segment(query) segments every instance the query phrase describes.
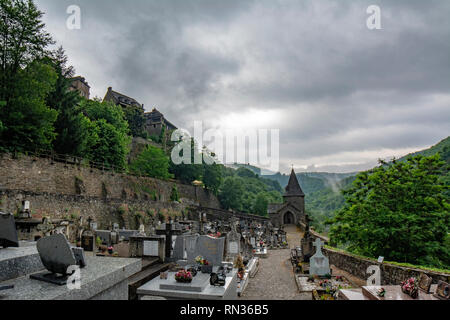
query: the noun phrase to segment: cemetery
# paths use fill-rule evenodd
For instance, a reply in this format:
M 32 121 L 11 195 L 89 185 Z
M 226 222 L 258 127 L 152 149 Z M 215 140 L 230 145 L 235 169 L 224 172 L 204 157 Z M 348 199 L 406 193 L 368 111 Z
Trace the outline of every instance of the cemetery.
M 271 299 L 280 299 L 273 291 L 262 288 L 267 285 L 265 277 L 274 272 L 284 278 L 274 286 L 288 286 L 290 291 L 288 299 L 317 300 L 435 300 L 449 299 L 448 275 L 415 271 L 396 272 L 403 282 L 391 280 L 393 272 L 388 264 L 379 263 L 384 276 L 382 284 L 365 285 L 354 279 L 365 279 L 361 274 L 367 270 L 356 271 L 348 267 L 359 265 L 361 269 L 365 266 L 364 262 L 325 247 L 327 238 L 317 235 L 309 226 L 309 218 L 305 219 L 303 226 L 275 226 L 269 221 L 241 219 L 238 215 L 224 218 L 212 217 L 200 212 L 196 216 L 143 222 L 134 230 L 115 222 L 102 226 L 92 218 L 61 221 L 46 217 L 40 220 L 31 218 L 29 214 L 30 202 L 25 200 L 20 216 L 0 213 L 0 300 L 68 299 L 81 300 L 228 300 L 269 298 L 265 294 L 272 294 Z

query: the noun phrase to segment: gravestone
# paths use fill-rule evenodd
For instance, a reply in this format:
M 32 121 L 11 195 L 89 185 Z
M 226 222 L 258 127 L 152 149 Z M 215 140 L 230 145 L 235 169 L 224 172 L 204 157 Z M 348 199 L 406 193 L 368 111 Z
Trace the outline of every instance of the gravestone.
M 255 237 L 251 237 L 250 239 L 250 243 L 254 249 L 256 246 L 256 238 Z
M 313 249 L 313 245 L 314 239 L 309 230 L 309 225 L 307 225 L 307 227 L 302 239 L 301 238 L 300 244 L 302 252 L 302 261 L 305 262 L 309 262 L 311 257 L 314 253 Z
M 43 264 L 48 271 L 30 275 L 30 278 L 60 285 L 66 284 L 68 277 L 67 272 L 69 267 L 78 265 L 81 268 L 85 266 L 84 252 L 82 248 L 72 248 L 63 234 L 56 234 L 51 236 L 39 239 L 36 246 Z
M 195 258 L 198 256 L 196 248 L 197 240 L 199 236 L 200 235 L 187 235 L 189 236 L 184 236 L 185 240 L 185 247 L 187 258 L 187 263 L 190 264 L 195 264 Z
M 322 254 L 321 248 L 322 244 L 323 244 L 319 238 L 316 238 L 314 245 L 316 248 L 316 252 L 310 259 L 310 274 L 313 275 L 323 276 L 329 274 L 331 274 L 329 263 L 329 261 L 327 257 Z
M 185 236 L 181 235 L 176 237 L 172 255 L 172 257 L 175 261 L 180 260 L 187 259 L 187 257 L 185 257 L 186 253 Z
M 14 216 L 10 214 L 7 214 L 0 212 L 0 247 L 19 247 L 18 235 L 17 232 L 14 220 Z
M 221 266 L 223 261 L 225 238 L 216 238 L 208 236 L 203 235 L 198 237 L 196 242 L 195 247 L 196 256 L 200 256 L 209 261 L 211 265 L 216 266 Z
M 230 260 L 234 261 L 234 258 L 238 255 L 239 255 L 241 250 L 240 245 L 241 236 L 236 230 L 236 222 L 232 222 L 231 225 L 231 231 L 227 234 L 226 238 L 227 246 L 227 256 L 228 260 Z
M 180 228 L 178 224 L 173 224 L 171 220 L 169 223 L 166 223 L 161 226 L 161 228 L 157 229 L 156 232 L 157 235 L 164 235 L 165 237 L 165 258 L 167 259 L 171 259 L 171 255 L 173 244 L 173 238 L 175 235 L 179 235 L 181 232 L 181 226 Z

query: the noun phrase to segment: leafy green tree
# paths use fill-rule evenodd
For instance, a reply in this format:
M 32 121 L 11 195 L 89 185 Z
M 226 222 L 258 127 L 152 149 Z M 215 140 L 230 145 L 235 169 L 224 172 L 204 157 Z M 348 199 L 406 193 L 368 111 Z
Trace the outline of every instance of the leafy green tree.
M 188 163 L 175 164 L 170 160 L 170 165 L 169 172 L 173 174 L 175 178 L 179 180 L 184 183 L 188 183 L 189 184 L 196 180 L 201 180 L 203 175 L 204 168 L 202 164 L 195 164 L 194 160 L 195 158 L 195 153 L 199 153 L 196 146 L 194 139 L 191 139 L 191 155 L 190 164 Z M 184 156 L 183 155 L 183 151 L 180 151 L 180 157 Z
M 48 108 L 45 102 L 45 98 L 52 89 L 56 80 L 56 75 L 50 66 L 46 66 L 39 62 L 48 52 L 46 47 L 54 42 L 44 29 L 45 25 L 41 21 L 43 13 L 38 10 L 32 1 L 18 0 L 2 0 L 0 4 L 0 101 L 4 101 L 4 106 L 0 110 L 0 116 L 2 124 L 2 130 L 0 134 L 0 144 L 4 150 L 14 150 L 21 151 L 34 150 L 38 148 L 50 148 L 51 143 L 55 136 L 53 124 L 57 116 L 57 112 Z
M 103 163 L 108 166 L 113 166 L 121 168 L 126 168 L 126 157 L 129 152 L 129 146 L 131 142 L 131 137 L 127 134 L 129 133 L 128 124 L 125 118 L 121 107 L 109 102 L 102 102 L 94 100 L 90 100 L 82 99 L 80 105 L 80 110 L 90 121 L 84 121 L 84 125 L 89 127 L 89 135 L 86 142 L 87 146 L 86 157 L 91 160 L 96 162 Z
M 226 209 L 241 210 L 242 206 L 242 196 L 244 191 L 242 178 L 238 177 L 228 177 L 224 179 L 224 181 L 219 192 L 219 199 L 222 206 Z
M 154 178 L 167 179 L 173 176 L 168 172 L 169 164 L 169 158 L 164 154 L 163 150 L 153 146 L 148 145 L 137 158 L 136 160 L 131 163 L 130 167 L 131 171 L 137 174 L 152 177 Z
M 54 125 L 57 136 L 53 143 L 53 148 L 55 152 L 63 154 L 69 154 L 82 157 L 86 157 L 89 147 L 89 127 L 88 120 L 81 111 L 79 105 L 81 98 L 78 92 L 69 90 L 75 71 L 72 66 L 67 65 L 68 60 L 62 46 L 49 57 L 44 60 L 56 71 L 57 75 L 56 83 L 54 89 L 47 97 L 46 102 L 49 107 L 58 111 L 58 117 Z
M 42 21 L 43 13 L 37 9 L 33 1 L 23 0 L 2 0 L 0 3 L 0 46 L 2 49 L 0 55 L 0 100 L 6 101 L 10 106 L 10 98 L 16 93 L 17 77 L 21 77 L 20 72 L 34 61 L 47 55 L 47 46 L 54 43 L 49 33 L 44 30 L 45 25 Z
M 206 164 L 204 165 L 203 182 L 206 188 L 210 190 L 216 195 L 218 194 L 219 189 L 222 182 L 222 166 L 218 164 L 214 164 L 208 165 Z
M 263 216 L 267 216 L 267 212 L 269 201 L 266 193 L 265 192 L 261 192 L 256 196 L 255 201 L 253 207 L 253 212 L 258 215 Z
M 147 134 L 144 129 L 145 122 L 144 111 L 141 107 L 133 106 L 127 106 L 129 107 L 123 109 L 125 118 L 127 120 L 130 130 L 130 134 L 134 137 L 141 137 L 146 138 Z
M 445 164 L 438 155 L 427 157 L 419 155 L 409 158 L 404 162 L 394 161 L 391 165 L 381 161 L 382 165 L 368 172 L 364 172 L 359 174 L 350 189 L 344 192 L 345 204 L 332 221 L 330 236 L 332 243 L 345 246 L 352 252 L 372 257 L 384 256 L 388 260 L 440 267 L 449 266 L 450 248 L 444 244 L 449 230 L 449 207 L 448 198 L 443 194 L 444 189 L 439 178 Z
M 33 151 L 37 149 L 51 149 L 51 144 L 56 136 L 53 125 L 57 117 L 58 112 L 47 107 L 45 103 L 45 98 L 52 89 L 56 80 L 56 74 L 50 66 L 37 62 L 32 63 L 24 69 L 19 71 L 15 78 L 14 88 L 10 93 L 6 105 L 0 109 L 0 118 L 2 119 L 3 129 L 0 135 L 0 142 L 4 149 L 11 151 Z

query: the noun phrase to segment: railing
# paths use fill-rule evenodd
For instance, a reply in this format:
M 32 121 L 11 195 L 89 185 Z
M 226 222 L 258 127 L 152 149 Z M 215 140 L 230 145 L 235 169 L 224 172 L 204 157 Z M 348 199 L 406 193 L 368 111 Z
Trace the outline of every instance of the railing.
M 111 171 L 121 173 L 128 173 L 126 169 L 122 167 L 120 167 L 103 162 L 99 162 L 84 158 L 76 156 L 65 154 L 60 154 L 55 152 L 51 150 L 38 150 L 32 151 L 24 152 L 25 155 L 31 156 L 48 159 L 52 161 L 66 164 L 75 165 L 92 168 L 98 169 L 104 171 Z M 17 154 L 14 155 L 17 157 Z
M 263 221 L 269 220 L 269 218 L 252 214 L 250 214 L 239 212 L 232 212 L 227 210 L 214 208 L 204 207 L 200 206 L 196 206 L 195 209 L 198 210 L 208 211 L 214 213 L 221 215 L 225 215 L 243 218 L 248 219 L 262 220 Z

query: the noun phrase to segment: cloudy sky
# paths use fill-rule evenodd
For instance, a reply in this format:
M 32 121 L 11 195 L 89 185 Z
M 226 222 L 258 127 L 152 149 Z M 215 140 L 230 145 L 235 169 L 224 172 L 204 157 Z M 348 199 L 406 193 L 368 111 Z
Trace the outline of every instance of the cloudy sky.
M 287 173 L 292 163 L 297 170 L 346 172 L 367 169 L 374 166 L 378 158 L 399 156 L 431 146 L 450 134 L 450 1 L 388 1 L 262 0 L 256 1 L 236 0 L 129 0 L 36 0 L 38 7 L 46 13 L 44 20 L 57 43 L 63 46 L 78 74 L 86 77 L 91 87 L 91 95 L 103 98 L 108 87 L 133 97 L 144 104 L 148 112 L 155 106 L 176 126 L 190 130 L 195 120 L 202 120 L 206 128 L 280 129 L 280 170 Z M 368 30 L 366 23 L 368 6 L 373 4 L 381 8 L 381 30 Z M 69 30 L 66 26 L 68 5 L 78 5 L 81 10 L 81 30 Z

